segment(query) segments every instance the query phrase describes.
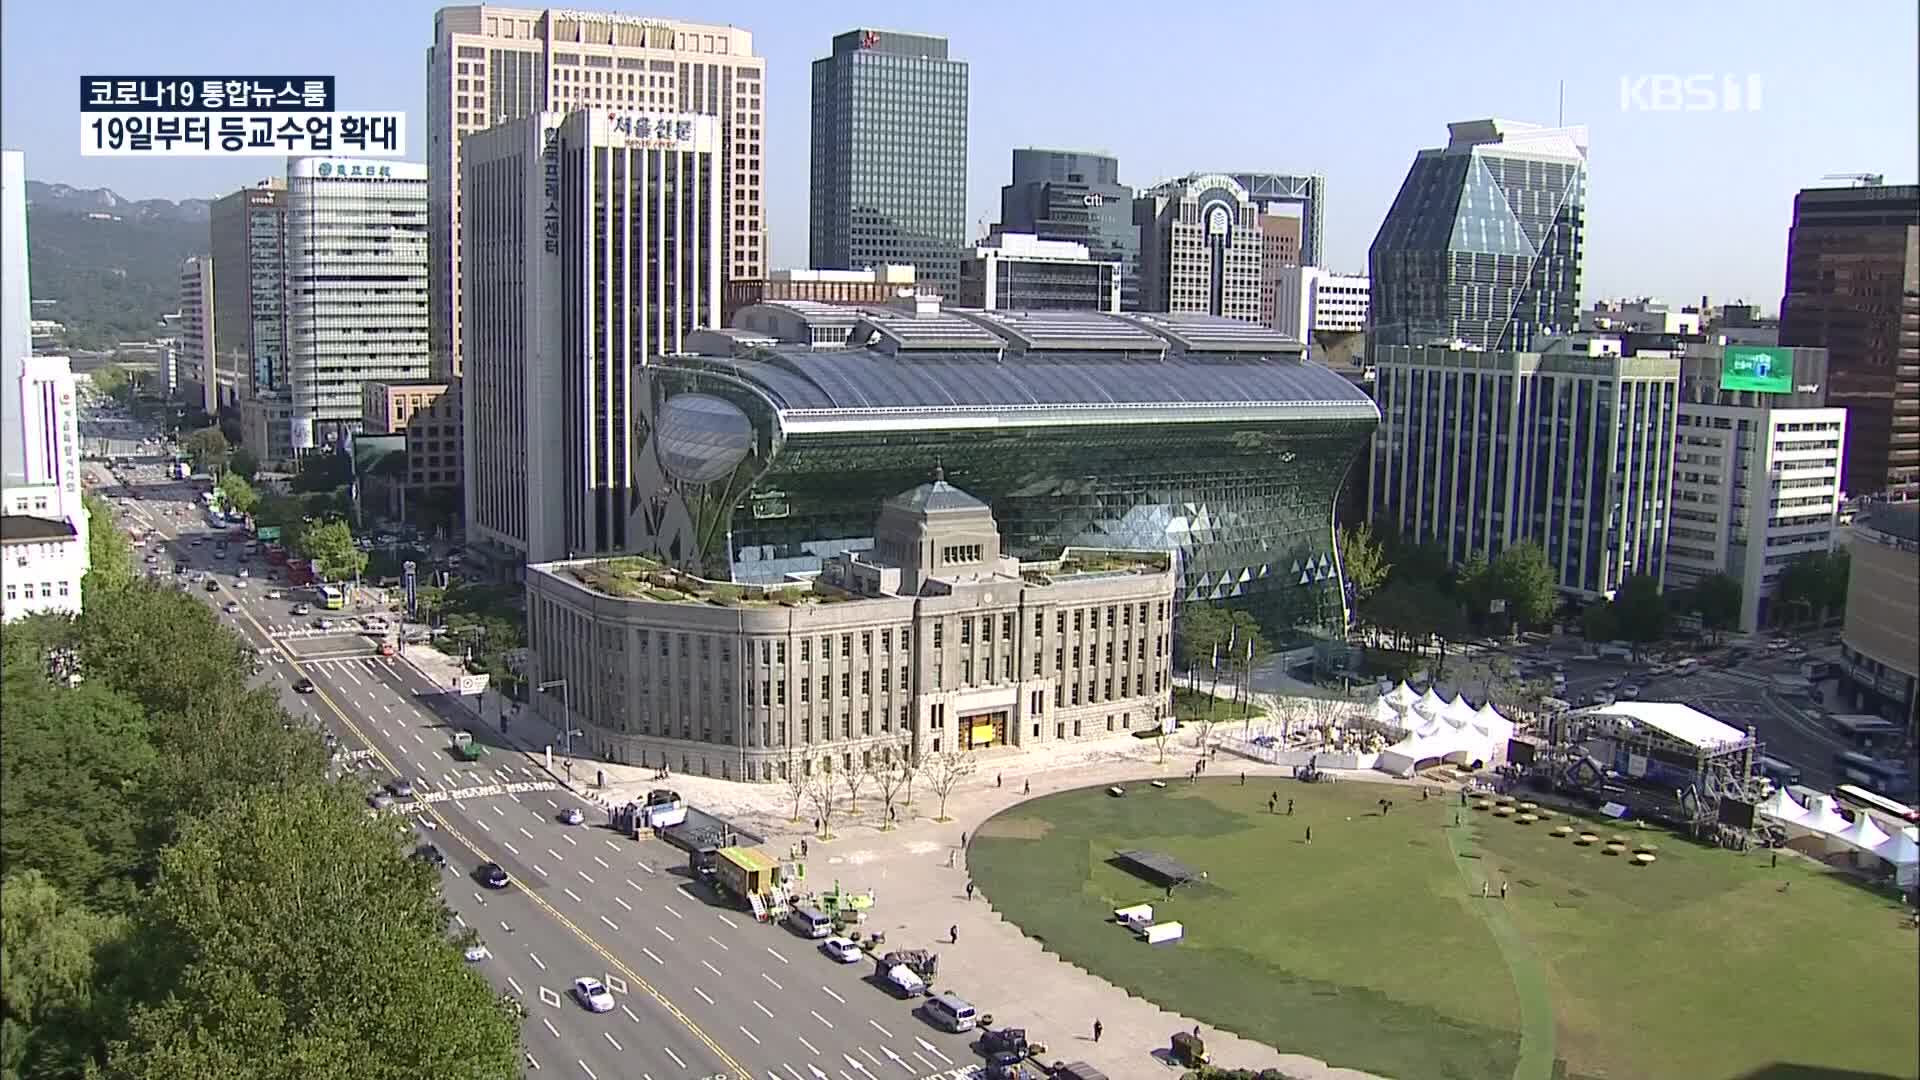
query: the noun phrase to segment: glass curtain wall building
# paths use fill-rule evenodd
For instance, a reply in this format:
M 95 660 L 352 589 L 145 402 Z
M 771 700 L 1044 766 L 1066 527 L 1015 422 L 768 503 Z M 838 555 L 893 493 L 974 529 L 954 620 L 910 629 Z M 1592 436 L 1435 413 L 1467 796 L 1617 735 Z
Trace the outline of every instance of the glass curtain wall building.
M 1664 578 L 1667 521 L 1672 489 L 1680 361 L 1665 351 L 1624 357 L 1611 339 L 1561 339 L 1541 353 L 1389 345 L 1376 348 L 1376 397 L 1383 415 L 1373 449 L 1371 522 L 1441 546 L 1456 565 L 1477 554 L 1491 559 L 1516 542 L 1531 541 L 1541 545 L 1563 591 L 1590 596 L 1611 593 L 1630 574 Z
M 414 381 L 426 378 L 430 365 L 428 339 L 427 170 L 424 164 L 353 159 L 295 158 L 288 162 L 287 235 L 289 334 L 288 382 L 293 410 L 291 440 L 295 454 L 339 441 L 360 427 L 363 384 L 374 381 Z
M 1001 219 L 995 231 L 1031 234 L 1045 241 L 1070 241 L 1085 245 L 1092 260 L 1121 264 L 1121 310 L 1138 311 L 1140 228 L 1133 220 L 1133 189 L 1119 182 L 1117 157 L 1085 152 L 1027 148 L 1012 151 L 1012 182 L 1001 189 Z
M 966 233 L 968 65 L 949 56 L 945 37 L 859 28 L 834 37 L 831 55 L 813 62 L 810 212 L 810 266 L 823 269 L 856 270 L 884 263 L 914 265 L 919 287 L 947 295 L 957 283 Z
M 845 347 L 815 347 L 807 310 L 788 314 L 788 344 L 742 335 L 730 355 L 667 358 L 648 368 L 640 514 L 654 554 L 713 578 L 766 583 L 818 569 L 825 557 L 870 545 L 873 509 L 880 500 L 921 480 L 934 465 L 992 506 L 1011 556 L 1045 559 L 1067 546 L 1177 551 L 1182 600 L 1224 601 L 1251 610 L 1278 636 L 1303 625 L 1341 625 L 1344 599 L 1333 541 L 1333 504 L 1349 467 L 1378 421 L 1376 406 L 1345 378 L 1300 359 L 1300 344 L 1253 325 L 1202 315 L 968 312 L 866 307 L 853 311 Z M 780 325 L 749 308 L 739 325 Z
M 285 303 L 286 257 L 286 190 L 283 178 L 272 178 L 258 185 L 236 191 L 215 201 L 210 210 L 211 249 L 214 266 L 216 339 L 222 354 L 220 366 L 236 371 L 243 396 L 253 397 L 285 387 L 287 338 Z
M 1536 350 L 1550 336 L 1575 332 L 1583 247 L 1587 136 L 1584 127 L 1550 128 L 1503 120 L 1450 123 L 1448 146 L 1419 152 L 1369 251 L 1371 302 L 1370 342 L 1374 345 L 1462 345 L 1481 349 Z

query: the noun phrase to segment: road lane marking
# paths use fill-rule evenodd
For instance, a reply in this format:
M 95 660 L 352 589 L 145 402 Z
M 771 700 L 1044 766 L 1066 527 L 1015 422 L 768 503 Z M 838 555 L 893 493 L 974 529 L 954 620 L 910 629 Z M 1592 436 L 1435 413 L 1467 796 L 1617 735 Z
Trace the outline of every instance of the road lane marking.
M 528 954 L 534 963 L 543 971 L 547 970 L 547 966 L 540 959 L 536 954 L 530 952 Z
M 577 903 L 584 903 L 578 895 L 573 893 L 570 889 L 563 887 L 562 892 Z
M 731 927 L 738 928 L 738 924 L 724 914 L 716 913 L 721 920 Z
M 661 959 L 649 949 L 643 946 L 641 951 L 645 954 L 657 964 L 664 966 L 664 961 Z
M 788 964 L 791 962 L 771 947 L 767 946 L 765 951 L 784 964 Z
M 504 811 L 496 804 L 489 807 L 496 815 L 504 817 Z
M 515 993 L 524 997 L 524 989 L 509 975 L 506 980 L 512 988 Z
M 671 1047 L 663 1047 L 667 1054 L 683 1069 L 687 1067 L 685 1062 L 673 1051 Z
M 621 897 L 616 894 L 613 898 L 622 908 L 629 911 L 633 910 L 630 904 Z
M 483 831 L 491 833 L 491 828 L 483 819 L 475 819 L 477 823 Z
M 576 1059 L 576 1062 L 589 1079 L 587 1080 L 597 1080 L 597 1076 L 589 1066 L 585 1063 L 583 1059 Z
M 547 848 L 546 851 L 555 861 L 562 861 L 562 856 L 551 848 Z
M 712 943 L 718 946 L 724 951 L 730 951 L 730 947 L 716 938 L 708 934 L 708 940 Z
M 662 928 L 656 925 L 655 928 L 657 932 L 670 941 L 674 941 L 676 939 L 671 934 Z
M 642 887 L 635 883 L 629 878 L 625 879 L 626 883 L 637 891 L 643 891 Z
M 802 1044 L 806 1046 L 808 1050 L 818 1056 L 820 1055 L 820 1051 L 809 1041 L 802 1035 L 800 1035 L 796 1032 L 796 1036 Z
M 571 835 L 563 834 L 562 839 L 569 843 L 569 844 L 577 846 L 577 841 L 575 841 Z
M 663 903 L 663 907 L 677 918 L 684 919 L 684 916 L 671 906 Z
M 886 1038 L 894 1038 L 893 1034 L 875 1020 L 869 1018 L 868 1022 Z
M 757 1045 L 761 1045 L 761 1040 L 743 1025 L 738 1025 L 740 1031 L 744 1034 Z
M 643 861 L 636 860 L 636 864 L 647 873 L 651 874 L 655 873 L 655 869 Z
M 773 1018 L 774 1014 L 756 999 L 752 1002 L 761 1012 L 769 1018 Z
M 699 987 L 695 986 L 693 989 L 695 993 L 710 1005 L 714 1005 L 717 1003 L 711 998 Z
M 822 990 L 839 1003 L 845 1004 L 845 999 L 829 987 L 823 986 Z
M 760 976 L 777 990 L 783 990 L 784 988 L 770 976 L 763 972 Z
M 593 856 L 595 862 L 603 868 L 611 870 L 613 868 L 598 855 Z
M 634 1022 L 639 1023 L 640 1019 L 630 1008 L 623 1003 L 621 1006 L 622 1011 L 626 1013 Z
M 915 1040 L 921 1047 L 940 1059 L 943 1062 L 950 1066 L 954 1064 L 952 1060 L 935 1046 L 924 1039 L 916 1035 Z
M 809 1010 L 810 1014 L 817 1020 L 825 1026 L 831 1029 L 835 1026 L 824 1017 L 820 1015 L 817 1011 Z
M 509 843 L 503 841 L 503 846 L 516 857 L 519 857 L 519 852 Z
M 610 919 L 604 915 L 599 915 L 600 919 L 611 929 L 617 933 L 619 929 L 618 926 Z
M 611 849 L 617 852 L 619 850 L 619 846 L 613 841 L 603 839 L 603 842 Z
M 523 827 L 518 830 L 521 831 L 524 837 L 529 840 L 534 840 L 533 834 Z
M 913 1057 L 920 1061 L 927 1069 L 933 1070 L 937 1070 L 938 1066 L 934 1062 L 917 1051 L 910 1051 Z
M 702 960 L 702 964 L 705 966 L 717 976 L 724 978 L 723 973 L 708 961 Z
M 617 1052 L 622 1052 L 623 1048 L 614 1038 L 611 1033 L 602 1031 L 604 1036 Z
M 548 1018 L 543 1017 L 542 1021 L 556 1039 L 560 1038 L 560 1034 Z

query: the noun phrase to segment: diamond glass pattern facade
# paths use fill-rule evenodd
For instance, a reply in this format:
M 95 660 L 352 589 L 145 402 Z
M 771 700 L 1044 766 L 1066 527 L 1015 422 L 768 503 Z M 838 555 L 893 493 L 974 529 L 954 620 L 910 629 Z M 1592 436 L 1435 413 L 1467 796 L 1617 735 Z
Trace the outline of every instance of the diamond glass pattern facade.
M 968 66 L 949 56 L 945 37 L 863 29 L 835 36 L 831 55 L 813 62 L 810 215 L 810 266 L 825 269 L 858 269 L 883 263 L 914 265 L 918 284 L 943 293 L 957 284 L 965 233 L 967 153 Z
M 1473 348 L 1526 351 L 1540 347 L 1546 337 L 1576 330 L 1580 270 L 1583 247 L 1586 139 L 1584 128 L 1548 129 L 1506 121 L 1492 120 L 1452 124 L 1448 147 L 1419 152 L 1370 250 L 1371 340 L 1374 345 L 1419 345 L 1458 342 Z
M 636 509 L 656 554 L 711 577 L 764 583 L 820 567 L 822 557 L 870 545 L 875 502 L 924 478 L 933 466 L 993 506 L 1009 554 L 1034 560 L 1072 546 L 1178 550 L 1182 600 L 1220 600 L 1251 610 L 1274 630 L 1341 622 L 1343 593 L 1333 545 L 1333 506 L 1346 472 L 1377 422 L 1378 410 L 1350 381 L 1300 358 L 1298 344 L 1245 324 L 1205 316 L 1133 317 L 1094 313 L 897 315 L 866 308 L 847 348 L 759 347 L 731 356 L 669 358 L 650 366 L 641 475 L 656 482 Z

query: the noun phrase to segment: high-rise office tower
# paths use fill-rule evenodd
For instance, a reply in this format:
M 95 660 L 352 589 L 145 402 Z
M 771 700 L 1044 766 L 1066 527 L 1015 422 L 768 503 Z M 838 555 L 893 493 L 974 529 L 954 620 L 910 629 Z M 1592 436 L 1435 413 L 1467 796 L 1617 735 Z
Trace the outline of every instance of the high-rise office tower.
M 966 242 L 968 65 L 951 57 L 945 37 L 859 28 L 833 37 L 831 54 L 813 62 L 810 206 L 810 266 L 823 269 L 859 269 L 882 263 L 912 263 L 922 292 L 949 292 L 958 282 L 960 257 Z
M 1490 119 L 1449 124 L 1450 140 L 1444 148 L 1420 150 L 1373 243 L 1369 259 L 1372 345 L 1422 345 L 1458 342 L 1473 348 L 1527 351 L 1539 348 L 1546 337 L 1575 331 L 1583 247 L 1587 143 L 1585 127 L 1553 128 Z
M 24 155 L 18 151 L 0 151 L 0 406 L 0 481 L 7 484 L 24 483 L 24 439 L 19 401 L 15 392 L 22 373 L 22 363 L 31 351 L 31 309 L 27 239 Z
M 506 574 L 518 563 L 637 549 L 643 534 L 638 518 L 656 492 L 638 490 L 633 473 L 642 441 L 643 368 L 658 354 L 686 352 L 690 330 L 718 327 L 727 255 L 722 234 L 721 124 L 717 118 L 690 113 L 591 110 L 538 114 L 468 137 L 464 150 L 466 370 L 463 375 L 467 528 L 471 548 Z
M 1375 434 L 1370 478 L 1374 527 L 1440 547 L 1455 564 L 1477 554 L 1490 560 L 1518 541 L 1540 544 L 1562 590 L 1589 597 L 1612 593 L 1628 575 L 1664 576 L 1667 514 L 1671 499 L 1680 362 L 1670 351 L 1623 355 L 1618 339 L 1561 337 L 1539 352 L 1389 344 L 1372 346 L 1382 421 Z
M 1885 493 L 1908 497 L 1920 496 L 1920 185 L 1883 186 L 1876 181 L 1858 187 L 1803 189 L 1795 199 L 1779 328 L 1781 347 L 1823 347 L 1828 350 L 1827 403 L 1848 411 L 1844 475 L 1845 490 L 1852 495 Z
M 214 313 L 215 283 L 213 260 L 207 255 L 194 255 L 182 262 L 179 274 L 179 297 L 180 323 L 177 354 L 178 388 L 187 405 L 210 416 L 217 415 L 219 407 L 216 322 Z
M 274 177 L 215 200 L 210 209 L 211 254 L 215 286 L 213 302 L 215 338 L 220 351 L 219 366 L 236 372 L 242 397 L 254 397 L 285 388 L 287 347 L 286 300 L 286 187 L 284 178 Z
M 1091 260 L 1121 263 L 1121 310 L 1138 310 L 1138 266 L 1141 228 L 1133 222 L 1133 189 L 1119 182 L 1117 157 L 1077 151 L 1025 148 L 1012 151 L 1012 182 L 1001 189 L 1001 216 L 996 232 L 1031 234 L 1043 241 L 1070 241 L 1086 245 Z
M 765 277 L 767 240 L 762 181 L 764 59 L 754 55 L 752 33 L 741 28 L 600 12 L 472 5 L 441 8 L 435 15 L 434 45 L 428 51 L 428 166 L 432 178 L 433 294 L 433 354 L 439 378 L 455 378 L 463 368 L 461 142 L 466 135 L 537 112 L 592 108 L 640 114 L 681 113 L 708 115 L 718 120 L 723 272 L 733 280 Z
M 295 454 L 338 442 L 360 427 L 363 386 L 365 382 L 419 380 L 428 375 L 427 167 L 421 164 L 360 159 L 293 158 L 288 161 L 287 270 L 289 341 L 288 387 L 292 403 L 290 443 Z
M 1224 174 L 1196 174 L 1169 180 L 1141 193 L 1134 202 L 1134 220 L 1141 230 L 1138 302 L 1141 311 L 1210 314 L 1251 322 L 1260 321 L 1262 236 L 1257 224 L 1258 211 L 1242 185 Z

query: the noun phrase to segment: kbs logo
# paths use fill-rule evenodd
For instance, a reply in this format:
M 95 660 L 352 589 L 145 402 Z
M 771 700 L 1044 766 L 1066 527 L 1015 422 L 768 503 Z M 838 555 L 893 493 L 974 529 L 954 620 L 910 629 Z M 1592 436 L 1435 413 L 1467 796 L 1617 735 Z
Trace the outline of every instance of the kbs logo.
M 1757 112 L 1762 109 L 1763 85 L 1760 75 L 1650 74 L 1620 77 L 1620 110 L 1626 112 Z

